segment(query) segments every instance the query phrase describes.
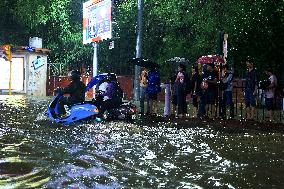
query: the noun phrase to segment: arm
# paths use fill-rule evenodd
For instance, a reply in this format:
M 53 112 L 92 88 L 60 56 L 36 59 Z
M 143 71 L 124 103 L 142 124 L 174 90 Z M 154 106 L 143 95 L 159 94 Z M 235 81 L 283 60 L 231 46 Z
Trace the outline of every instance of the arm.
M 276 86 L 276 82 L 274 77 L 272 77 L 270 85 L 266 88 L 269 89 L 271 89 L 275 87 Z
M 197 94 L 196 93 L 197 85 L 197 81 L 195 81 L 194 84 L 193 95 Z
M 66 94 L 70 94 L 74 93 L 75 89 L 76 91 L 76 87 L 74 83 L 72 81 L 67 87 L 63 88 L 62 89 L 62 93 L 64 94 L 68 93 Z
M 214 84 L 217 84 L 217 78 L 213 79 L 215 80 L 208 80 L 207 79 L 208 83 Z
M 222 80 L 224 82 L 222 83 L 227 83 L 231 81 L 233 76 L 232 74 L 229 74 L 228 77 L 227 77 Z
M 258 88 L 257 84 L 259 80 L 259 76 L 257 70 L 253 70 L 255 71 L 254 75 L 256 76 L 254 76 L 255 88 L 253 94 L 254 95 L 258 94 L 257 93 L 257 86 Z
M 207 80 L 208 82 L 208 83 L 216 85 L 218 80 L 217 77 L 218 79 L 218 75 L 217 74 L 213 72 L 212 74 L 211 72 L 211 75 L 212 79 L 211 77 L 212 80 L 207 79 L 209 80 Z M 210 78 L 210 75 L 209 76 Z

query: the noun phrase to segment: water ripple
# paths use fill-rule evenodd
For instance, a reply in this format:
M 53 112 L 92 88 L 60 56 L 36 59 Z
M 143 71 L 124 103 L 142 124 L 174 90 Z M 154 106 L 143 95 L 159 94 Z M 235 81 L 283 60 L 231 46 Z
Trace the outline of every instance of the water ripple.
M 105 189 L 120 188 L 262 188 L 276 188 L 283 185 L 284 176 L 282 168 L 284 161 L 284 137 L 282 133 L 252 132 L 228 133 L 219 131 L 210 126 L 187 125 L 181 128 L 176 128 L 177 123 L 152 123 L 148 124 L 119 122 L 95 123 L 77 123 L 65 128 L 51 122 L 43 116 L 50 98 L 27 97 L 23 95 L 9 96 L 2 95 L 0 99 L 0 112 L 2 116 L 0 123 L 0 188 L 101 188 Z

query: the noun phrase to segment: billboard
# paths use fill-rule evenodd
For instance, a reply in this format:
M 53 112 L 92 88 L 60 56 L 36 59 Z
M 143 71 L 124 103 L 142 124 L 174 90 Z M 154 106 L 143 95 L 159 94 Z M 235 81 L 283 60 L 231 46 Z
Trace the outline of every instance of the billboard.
M 112 15 L 111 17 L 112 9 L 112 4 L 111 0 L 90 0 L 85 3 L 83 3 L 83 43 L 86 44 L 93 42 L 95 42 L 107 39 L 112 38 Z

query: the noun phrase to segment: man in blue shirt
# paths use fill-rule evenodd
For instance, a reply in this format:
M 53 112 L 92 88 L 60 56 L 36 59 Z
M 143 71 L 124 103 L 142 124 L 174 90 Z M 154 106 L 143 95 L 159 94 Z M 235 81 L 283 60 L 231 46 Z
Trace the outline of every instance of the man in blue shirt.
M 221 81 L 224 86 L 223 90 L 223 96 L 222 113 L 222 117 L 225 118 L 226 118 L 226 109 L 228 105 L 230 108 L 230 118 L 233 118 L 234 116 L 234 106 L 232 98 L 233 80 L 233 74 L 231 70 L 230 72 L 228 65 L 224 65 L 223 67 L 224 75 Z
M 257 71 L 254 67 L 252 60 L 249 57 L 246 61 L 247 70 L 245 86 L 245 90 L 244 91 L 245 95 L 246 113 L 246 118 L 249 119 L 254 119 L 254 116 L 256 104 L 257 87 L 258 79 L 258 75 Z
M 161 91 L 161 86 L 160 88 L 161 83 L 160 80 L 160 76 L 159 72 L 156 67 L 151 67 L 148 73 L 148 84 L 146 90 L 147 95 L 148 99 L 148 103 L 147 112 L 148 115 L 156 115 L 157 111 L 157 97 L 159 92 Z

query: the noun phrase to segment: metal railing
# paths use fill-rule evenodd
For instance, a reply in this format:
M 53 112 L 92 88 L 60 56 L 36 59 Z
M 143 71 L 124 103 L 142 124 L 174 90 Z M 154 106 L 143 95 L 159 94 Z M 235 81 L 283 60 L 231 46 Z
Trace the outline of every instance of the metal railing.
M 233 85 L 232 96 L 233 94 L 234 112 L 234 118 L 237 119 L 246 119 L 247 115 L 246 114 L 246 108 L 244 96 L 245 82 L 245 80 L 234 80 Z M 284 107 L 283 100 L 283 88 L 279 87 L 276 88 L 273 104 L 274 104 L 273 109 L 273 121 L 276 122 L 283 123 L 284 120 L 282 116 L 283 116 L 283 105 Z M 266 114 L 267 112 L 264 101 L 264 91 L 259 89 L 257 90 L 256 101 L 255 116 L 255 120 L 260 121 L 266 121 Z M 224 112 L 222 112 L 222 106 L 225 106 L 221 103 L 223 102 L 223 97 L 222 92 L 219 88 L 218 91 L 218 97 L 216 98 L 216 102 L 214 105 L 210 105 L 210 111 L 206 110 L 206 114 L 208 117 L 212 117 L 213 109 L 215 108 L 215 117 L 222 117 L 222 116 Z

